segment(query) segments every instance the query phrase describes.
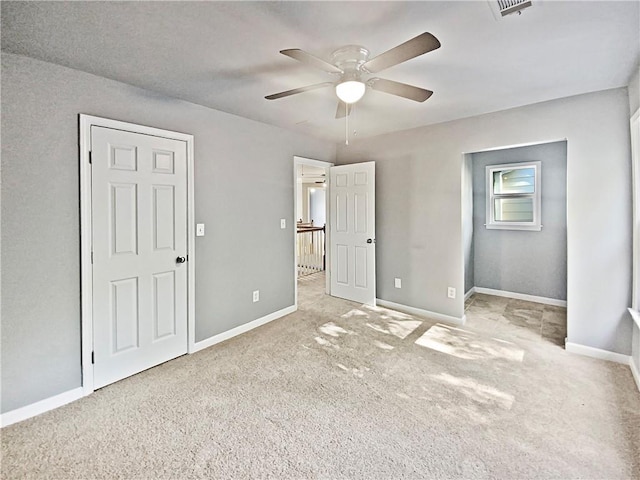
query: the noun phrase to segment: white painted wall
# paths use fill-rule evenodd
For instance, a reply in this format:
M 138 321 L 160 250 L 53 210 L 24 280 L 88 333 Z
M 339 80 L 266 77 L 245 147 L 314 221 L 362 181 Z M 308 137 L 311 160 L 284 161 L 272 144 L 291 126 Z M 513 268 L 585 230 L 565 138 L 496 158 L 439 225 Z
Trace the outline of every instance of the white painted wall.
M 296 193 L 295 191 L 296 199 L 296 205 L 295 220 L 296 222 L 303 218 L 303 213 L 304 211 L 303 206 L 303 202 L 302 183 L 300 178 L 301 174 L 301 166 L 297 166 L 295 170 L 296 170 Z
M 320 227 L 326 225 L 326 190 L 321 185 L 316 187 L 309 188 L 309 213 L 310 221 L 316 226 Z
M 337 159 L 340 164 L 371 160 L 377 161 L 377 286 L 379 298 L 397 303 L 457 317 L 463 315 L 463 296 L 453 300 L 447 298 L 447 286 L 453 286 L 461 293 L 464 287 L 461 178 L 463 153 L 502 147 L 567 139 L 568 203 L 568 341 L 575 343 L 628 355 L 631 350 L 632 326 L 626 310 L 630 303 L 631 261 L 631 205 L 629 107 L 627 89 L 620 88 L 541 103 L 481 116 L 354 141 L 349 147 L 338 145 Z M 403 277 L 403 289 L 393 289 L 393 276 Z

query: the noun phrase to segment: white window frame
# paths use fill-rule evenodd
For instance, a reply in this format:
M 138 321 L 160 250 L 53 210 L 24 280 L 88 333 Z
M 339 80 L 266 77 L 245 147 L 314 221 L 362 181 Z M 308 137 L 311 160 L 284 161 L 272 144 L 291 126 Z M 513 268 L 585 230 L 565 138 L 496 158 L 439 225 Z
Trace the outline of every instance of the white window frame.
M 486 166 L 486 222 L 485 227 L 489 229 L 539 231 L 542 229 L 541 218 L 541 161 L 525 162 Z M 511 170 L 524 169 L 527 168 L 534 168 L 534 193 L 530 194 L 494 194 L 493 181 L 494 172 L 505 170 Z M 499 221 L 495 219 L 495 198 L 533 198 L 533 221 L 529 222 L 515 222 Z

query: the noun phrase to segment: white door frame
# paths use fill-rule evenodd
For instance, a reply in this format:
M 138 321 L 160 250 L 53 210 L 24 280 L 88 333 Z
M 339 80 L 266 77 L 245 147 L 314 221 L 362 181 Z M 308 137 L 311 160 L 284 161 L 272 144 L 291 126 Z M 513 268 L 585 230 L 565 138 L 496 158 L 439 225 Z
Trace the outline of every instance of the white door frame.
M 81 272 L 81 358 L 83 395 L 88 395 L 94 391 L 93 365 L 92 361 L 93 345 L 93 270 L 91 258 L 92 246 L 92 206 L 90 150 L 91 146 L 91 127 L 96 126 L 182 141 L 186 142 L 187 150 L 187 253 L 189 261 L 187 263 L 187 311 L 188 353 L 193 353 L 195 348 L 195 245 L 193 232 L 195 232 L 194 201 L 194 139 L 193 135 L 170 131 L 109 119 L 84 114 L 80 114 L 80 220 Z
M 325 169 L 326 179 L 329 180 L 329 168 L 334 166 L 334 163 L 306 158 L 298 156 L 294 156 L 293 174 L 294 186 L 294 220 L 293 231 L 294 247 L 293 251 L 294 283 L 295 287 L 294 296 L 294 305 L 297 310 L 298 304 L 298 279 L 297 256 L 296 249 L 297 241 L 296 214 L 298 210 L 297 185 L 297 174 L 298 166 L 303 165 L 312 166 Z M 330 245 L 330 216 L 331 214 L 329 206 L 330 192 L 330 182 L 326 181 L 326 192 L 325 201 L 326 215 L 325 244 L 327 248 L 325 248 L 325 271 L 326 275 L 325 290 L 325 294 L 330 294 L 330 254 L 328 246 Z
M 632 251 L 632 307 L 635 311 L 640 310 L 640 132 L 640 108 L 633 115 L 630 120 L 631 144 L 632 168 L 632 187 L 633 199 L 632 216 L 633 220 L 632 231 L 633 244 Z

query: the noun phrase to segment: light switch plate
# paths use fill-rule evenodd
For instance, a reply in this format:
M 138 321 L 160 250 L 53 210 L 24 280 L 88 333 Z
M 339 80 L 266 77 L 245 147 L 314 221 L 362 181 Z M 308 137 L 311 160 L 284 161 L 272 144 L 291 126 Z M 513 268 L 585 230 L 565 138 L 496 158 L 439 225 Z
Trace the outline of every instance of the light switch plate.
M 205 234 L 205 224 L 201 223 L 200 223 L 196 225 L 196 236 L 204 236 Z
M 280 227 L 281 229 L 285 229 L 286 227 L 286 219 L 281 219 L 280 222 Z
M 394 284 L 395 288 L 401 288 L 401 278 L 395 278 L 394 280 Z

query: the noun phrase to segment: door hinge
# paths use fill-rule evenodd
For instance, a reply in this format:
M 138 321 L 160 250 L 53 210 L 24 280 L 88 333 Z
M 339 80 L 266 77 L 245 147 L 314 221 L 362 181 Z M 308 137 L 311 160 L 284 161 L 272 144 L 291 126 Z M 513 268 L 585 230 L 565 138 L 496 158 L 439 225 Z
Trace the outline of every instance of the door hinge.
M 92 164 L 92 151 L 87 152 L 89 153 L 89 163 Z
M 92 351 L 91 356 L 91 363 L 94 364 L 95 364 L 95 360 L 94 351 Z
M 91 253 L 91 263 L 92 265 L 94 261 L 93 258 L 93 250 Z

